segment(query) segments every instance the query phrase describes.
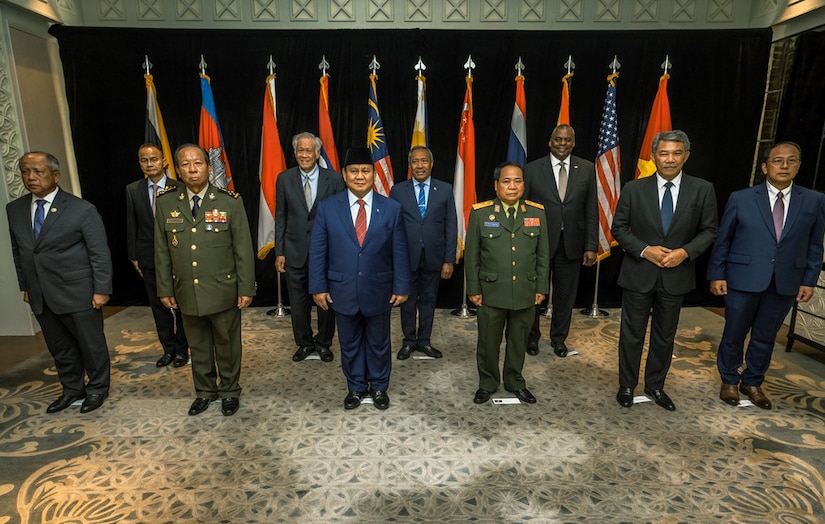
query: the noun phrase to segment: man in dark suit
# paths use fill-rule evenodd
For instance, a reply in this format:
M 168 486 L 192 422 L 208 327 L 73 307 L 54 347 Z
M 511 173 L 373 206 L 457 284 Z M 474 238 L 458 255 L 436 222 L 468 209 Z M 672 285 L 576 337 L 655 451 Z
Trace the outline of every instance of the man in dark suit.
M 172 363 L 176 367 L 182 367 L 188 363 L 188 344 L 183 326 L 182 316 L 174 310 L 167 309 L 161 302 L 157 294 L 154 259 L 155 208 L 158 193 L 166 189 L 178 188 L 181 184 L 176 180 L 167 177 L 167 163 L 160 148 L 153 144 L 144 144 L 138 150 L 138 162 L 145 177 L 126 186 L 126 214 L 127 232 L 126 237 L 128 257 L 135 269 L 142 278 L 153 316 L 159 340 L 163 350 L 163 356 L 155 364 L 159 367 L 165 367 Z
M 175 151 L 176 171 L 186 185 L 161 193 L 156 203 L 155 226 L 155 264 L 157 280 L 157 293 L 165 307 L 180 309 L 191 350 L 192 372 L 196 398 L 189 410 L 188 415 L 197 415 L 206 410 L 212 401 L 221 398 L 221 410 L 226 417 L 237 413 L 241 388 L 239 382 L 242 354 L 241 331 L 241 310 L 249 306 L 255 293 L 254 254 L 248 222 L 242 200 L 238 194 L 212 185 L 209 181 L 210 169 L 207 152 L 195 144 L 184 144 Z
M 653 160 L 657 169 L 655 175 L 629 182 L 622 188 L 611 231 L 624 252 L 618 283 L 623 288 L 621 325 L 619 343 L 619 388 L 616 401 L 625 408 L 633 405 L 633 389 L 637 386 L 647 323 L 652 310 L 651 334 L 645 372 L 644 392 L 660 406 L 673 412 L 675 405 L 663 389 L 672 357 L 675 336 L 684 295 L 696 287 L 695 264 L 696 258 L 710 248 L 717 234 L 717 208 L 714 188 L 710 182 L 686 175 L 682 169 L 690 154 L 690 141 L 684 132 L 675 130 L 657 134 L 652 141 Z
M 292 138 L 293 149 L 298 165 L 279 174 L 276 185 L 275 250 L 276 255 L 275 264 L 278 272 L 285 273 L 291 308 L 291 319 L 294 338 L 298 348 L 292 357 L 293 361 L 301 361 L 317 350 L 322 361 L 329 362 L 335 358 L 330 350 L 335 328 L 334 311 L 317 308 L 318 333 L 314 338 L 311 322 L 312 298 L 308 291 L 308 246 L 318 203 L 327 197 L 343 191 L 345 187 L 341 174 L 318 166 L 322 141 L 309 132 L 302 132 Z
M 413 178 L 392 186 L 390 197 L 401 205 L 409 248 L 411 273 L 411 293 L 407 301 L 401 305 L 401 320 L 404 337 L 402 346 L 397 355 L 398 360 L 406 360 L 415 349 L 432 358 L 442 358 L 442 353 L 431 345 L 431 335 L 439 282 L 439 278 L 448 279 L 452 276 L 456 253 L 457 224 L 455 204 L 451 184 L 431 178 L 433 162 L 432 152 L 424 146 L 414 146 L 407 157 Z M 418 319 L 418 326 L 416 330 L 416 315 Z
M 13 256 L 23 300 L 29 304 L 41 327 L 46 344 L 53 358 L 62 389 L 61 395 L 47 407 L 47 414 L 67 409 L 75 400 L 84 399 L 80 411 L 86 413 L 99 408 L 108 395 L 110 383 L 110 360 L 103 328 L 102 306 L 107 302 L 112 291 L 112 267 L 105 229 L 100 215 L 92 204 L 65 192 L 57 186 L 60 176 L 59 162 L 52 154 L 30 151 L 19 160 L 22 181 L 29 193 L 9 203 L 7 208 Z
M 552 316 L 550 330 L 550 339 L 555 355 L 566 358 L 568 351 L 566 341 L 569 331 L 581 266 L 592 266 L 596 260 L 598 240 L 598 212 L 596 194 L 596 178 L 594 164 L 571 154 L 575 144 L 575 133 L 571 125 L 561 124 L 553 130 L 549 144 L 550 151 L 548 155 L 528 164 L 525 170 L 525 198 L 542 204 L 546 213 L 550 255 L 550 270 L 552 274 Z M 539 310 L 537 305 L 532 329 L 528 341 L 527 352 L 532 355 L 538 354 L 540 337 Z
M 772 403 L 760 389 L 769 368 L 776 335 L 794 301 L 807 303 L 812 297 L 823 264 L 823 234 L 825 230 L 825 195 L 797 186 L 793 181 L 801 166 L 801 149 L 796 143 L 781 141 L 766 151 L 761 166 L 767 182 L 731 194 L 720 224 L 720 232 L 710 258 L 707 275 L 712 293 L 725 299 L 725 326 L 717 355 L 717 363 L 722 382 L 720 397 L 727 404 L 738 405 L 740 391 L 760 408 L 771 409 Z M 743 343 L 749 331 L 750 338 L 746 354 Z M 739 373 L 744 356 L 746 368 Z
M 475 204 L 470 214 L 464 255 L 468 298 L 478 309 L 477 365 L 479 376 L 479 387 L 474 396 L 474 403 L 486 403 L 503 379 L 505 389 L 515 394 L 521 402 L 535 403 L 536 399 L 527 388 L 522 374 L 527 338 L 534 315 L 535 306 L 545 298 L 549 285 L 549 254 L 545 214 L 540 204 L 523 200 L 524 184 L 522 169 L 518 164 L 505 163 L 495 169 L 494 176 L 497 199 Z M 506 342 L 503 373 L 499 374 L 499 358 L 502 335 L 506 331 Z
M 369 148 L 348 149 L 344 164 L 344 177 L 348 190 L 328 198 L 319 204 L 310 242 L 309 263 L 309 290 L 316 304 L 323 309 L 335 309 L 343 372 L 347 381 L 348 393 L 344 401 L 345 409 L 356 409 L 369 392 L 377 409 L 389 408 L 388 388 L 392 361 L 390 323 L 391 308 L 403 304 L 410 292 L 410 272 L 407 242 L 399 203 L 373 192 L 375 173 Z

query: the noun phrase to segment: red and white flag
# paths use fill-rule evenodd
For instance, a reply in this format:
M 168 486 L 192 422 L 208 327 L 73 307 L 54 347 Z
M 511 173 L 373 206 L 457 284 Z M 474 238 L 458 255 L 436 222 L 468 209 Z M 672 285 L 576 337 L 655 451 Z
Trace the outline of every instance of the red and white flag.
M 469 215 L 476 200 L 475 169 L 475 138 L 473 118 L 472 93 L 472 84 L 473 80 L 471 76 L 465 77 L 466 89 L 462 108 L 459 132 L 455 173 L 453 185 L 454 197 L 456 210 L 461 211 L 457 215 L 457 260 L 463 256 Z
M 278 175 L 286 169 L 286 163 L 277 125 L 275 82 L 276 74 L 270 74 L 266 79 L 266 87 L 264 99 L 260 162 L 259 167 L 260 195 L 258 227 L 258 258 L 263 260 L 274 246 L 275 228 L 276 183 Z

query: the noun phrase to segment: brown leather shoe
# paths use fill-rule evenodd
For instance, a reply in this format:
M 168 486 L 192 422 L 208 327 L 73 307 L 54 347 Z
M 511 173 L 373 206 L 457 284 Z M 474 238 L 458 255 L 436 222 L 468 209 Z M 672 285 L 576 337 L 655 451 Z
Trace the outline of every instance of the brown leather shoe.
M 726 403 L 732 406 L 737 406 L 740 399 L 737 384 L 732 384 L 722 383 L 720 394 L 720 399 Z
M 758 407 L 763 409 L 770 410 L 772 407 L 771 401 L 767 397 L 762 391 L 760 386 L 748 386 L 744 384 L 740 384 L 739 388 L 740 392 L 747 395 L 752 403 Z

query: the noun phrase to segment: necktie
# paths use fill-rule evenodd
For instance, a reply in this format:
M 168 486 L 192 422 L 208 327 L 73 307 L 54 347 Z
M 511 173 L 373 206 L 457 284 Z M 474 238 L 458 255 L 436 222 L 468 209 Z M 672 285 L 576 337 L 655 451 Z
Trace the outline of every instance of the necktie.
M 357 238 L 359 243 L 359 245 L 363 245 L 364 240 L 366 232 L 367 226 L 365 207 L 365 202 L 361 199 L 357 200 L 359 207 L 356 217 L 355 225 Z
M 564 162 L 559 163 L 558 184 L 558 189 L 560 200 L 564 200 L 566 192 L 567 185 L 568 179 L 568 174 Z
M 425 186 L 423 182 L 419 183 L 418 204 L 419 211 L 422 218 L 424 217 L 426 211 L 425 192 L 424 194 Z
M 156 205 L 156 200 L 158 191 L 157 184 L 152 184 L 152 189 L 151 206 L 153 214 L 153 216 L 155 215 Z
M 192 211 L 192 215 L 193 219 L 196 218 L 199 208 L 199 201 L 202 199 L 198 196 L 196 195 L 192 197 L 193 202 Z
M 667 234 L 673 215 L 673 200 L 671 190 L 671 188 L 674 184 L 668 181 L 665 185 L 665 190 L 662 201 L 661 210 L 660 209 L 663 231 Z
M 33 226 L 34 239 L 38 238 L 45 220 L 45 216 L 44 207 L 46 200 L 42 199 L 37 199 L 36 202 L 37 208 L 35 212 Z
M 780 239 L 783 228 L 785 206 L 784 203 L 784 197 L 783 192 L 779 191 L 772 211 L 775 231 L 777 241 Z
M 509 223 L 511 229 L 514 227 L 515 223 L 515 217 L 516 209 L 515 207 L 511 207 L 507 209 L 507 215 Z
M 312 196 L 312 191 L 309 176 L 304 176 L 304 180 L 303 189 L 304 195 L 308 210 L 311 209 L 313 201 Z

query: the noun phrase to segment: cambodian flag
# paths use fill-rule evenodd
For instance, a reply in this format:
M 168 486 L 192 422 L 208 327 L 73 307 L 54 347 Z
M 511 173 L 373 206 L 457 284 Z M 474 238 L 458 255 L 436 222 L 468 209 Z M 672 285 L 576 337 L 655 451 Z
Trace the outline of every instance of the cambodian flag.
M 201 81 L 202 101 L 200 116 L 198 144 L 209 154 L 209 163 L 211 168 L 210 183 L 216 186 L 233 190 L 234 188 L 230 167 L 219 124 L 209 76 L 201 72 L 200 77 Z

